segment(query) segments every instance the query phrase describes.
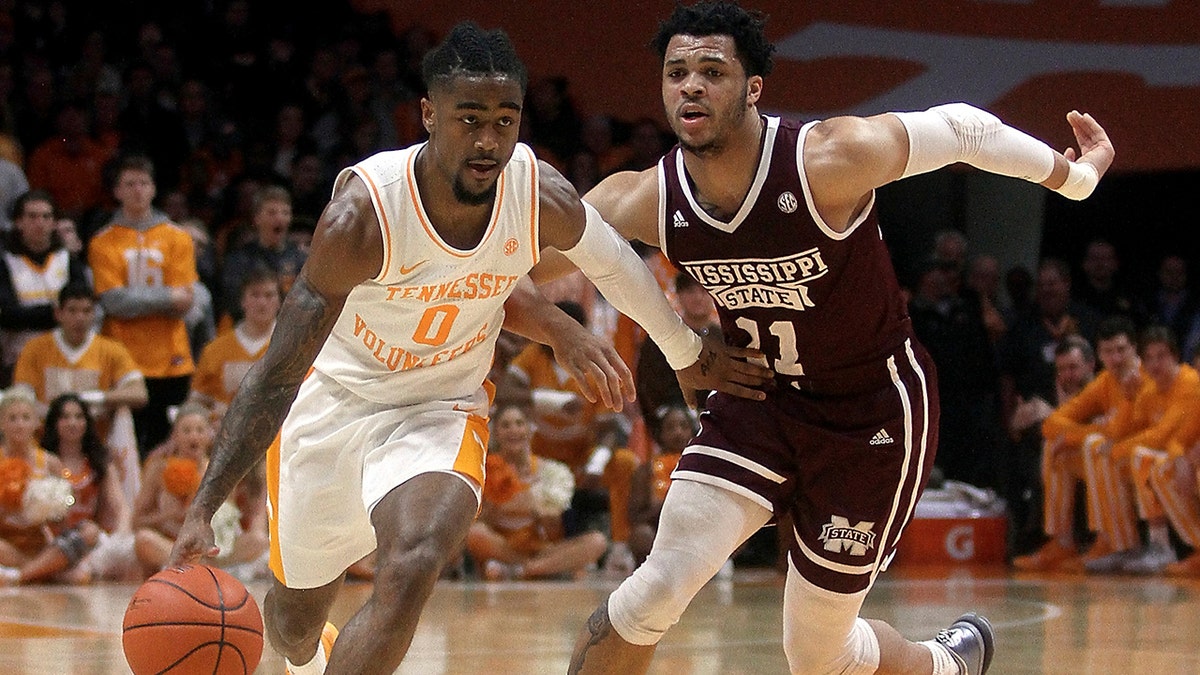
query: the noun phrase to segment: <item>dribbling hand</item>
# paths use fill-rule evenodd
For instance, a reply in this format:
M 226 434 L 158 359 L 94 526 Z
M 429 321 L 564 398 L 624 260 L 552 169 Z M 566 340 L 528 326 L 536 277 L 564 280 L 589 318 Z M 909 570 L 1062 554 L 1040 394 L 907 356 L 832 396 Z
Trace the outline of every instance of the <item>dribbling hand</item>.
M 220 551 L 215 544 L 214 533 L 209 519 L 194 516 L 190 511 L 179 532 L 166 565 L 169 568 L 197 562 L 201 558 L 211 558 L 217 556 Z

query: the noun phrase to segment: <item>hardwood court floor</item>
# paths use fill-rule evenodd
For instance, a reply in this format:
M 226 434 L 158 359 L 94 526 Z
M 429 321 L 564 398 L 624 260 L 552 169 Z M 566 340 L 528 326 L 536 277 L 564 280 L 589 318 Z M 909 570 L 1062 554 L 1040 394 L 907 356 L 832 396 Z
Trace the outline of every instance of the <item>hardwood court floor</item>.
M 1131 675 L 1200 673 L 1200 581 L 1074 576 L 1014 576 L 1003 570 L 925 570 L 896 570 L 883 576 L 867 601 L 864 615 L 887 620 L 909 637 L 927 639 L 966 609 L 976 609 L 994 621 L 999 648 L 990 673 L 1002 675 L 1042 673 Z M 592 609 L 615 586 L 611 581 L 597 580 L 576 583 L 556 582 L 496 584 L 441 582 L 427 607 L 407 660 L 398 672 L 406 675 L 542 673 L 564 673 L 574 635 Z M 121 654 L 120 625 L 133 585 L 101 585 L 83 588 L 48 587 L 0 589 L 0 675 L 105 675 L 129 672 Z M 659 647 L 653 674 L 738 675 L 787 673 L 780 643 L 781 579 L 769 571 L 739 571 L 732 582 L 711 582 Z M 331 617 L 340 626 L 365 601 L 370 587 L 364 583 L 346 586 Z M 258 673 L 283 673 L 282 659 L 268 649 Z M 250 588 L 260 601 L 268 586 L 260 582 Z

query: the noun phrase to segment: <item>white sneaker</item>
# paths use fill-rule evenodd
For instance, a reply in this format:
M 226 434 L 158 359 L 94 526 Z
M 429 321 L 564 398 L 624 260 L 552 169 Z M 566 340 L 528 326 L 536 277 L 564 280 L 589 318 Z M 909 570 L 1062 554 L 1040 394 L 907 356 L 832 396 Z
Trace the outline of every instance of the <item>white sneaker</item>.
M 1174 550 L 1169 546 L 1151 544 L 1143 549 L 1136 555 L 1126 560 L 1121 566 L 1121 570 L 1126 573 L 1141 575 L 1153 575 L 1161 573 L 1168 565 L 1177 561 Z

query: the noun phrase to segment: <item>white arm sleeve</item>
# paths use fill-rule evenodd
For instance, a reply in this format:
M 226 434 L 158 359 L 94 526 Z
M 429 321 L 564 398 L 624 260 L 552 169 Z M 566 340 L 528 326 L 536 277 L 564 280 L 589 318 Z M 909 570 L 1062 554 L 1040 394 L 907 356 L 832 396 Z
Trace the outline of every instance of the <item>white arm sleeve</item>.
M 586 221 L 583 235 L 575 247 L 561 252 L 584 273 L 616 309 L 631 318 L 643 328 L 662 351 L 672 369 L 679 370 L 692 365 L 699 356 L 702 345 L 700 338 L 687 326 L 671 307 L 650 271 L 628 243 L 605 222 L 599 212 L 585 202 Z
M 992 114 L 965 103 L 952 103 L 931 108 L 925 111 L 893 113 L 904 124 L 909 136 L 909 158 L 902 177 L 923 173 L 957 162 L 963 162 L 990 172 L 1040 183 L 1049 177 L 1054 167 L 1055 152 L 1045 143 L 1003 123 Z M 1099 179 L 1091 164 L 1069 162 L 1070 171 L 1066 183 L 1055 191 L 1069 198 L 1078 200 L 1089 196 Z

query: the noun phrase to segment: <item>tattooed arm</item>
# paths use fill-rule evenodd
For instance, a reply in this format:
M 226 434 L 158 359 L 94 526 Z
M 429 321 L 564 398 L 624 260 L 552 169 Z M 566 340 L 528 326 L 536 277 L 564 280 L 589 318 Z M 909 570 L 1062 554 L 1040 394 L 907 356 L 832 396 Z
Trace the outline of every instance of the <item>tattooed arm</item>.
M 275 437 L 302 382 L 331 331 L 351 290 L 358 284 L 377 275 L 382 267 L 383 249 L 382 233 L 368 192 L 361 180 L 353 176 L 340 188 L 319 218 L 309 258 L 282 305 L 267 353 L 247 373 L 221 424 L 206 472 L 177 539 L 168 565 L 177 565 L 216 554 L 210 522 L 213 515 L 241 479 L 260 460 Z

